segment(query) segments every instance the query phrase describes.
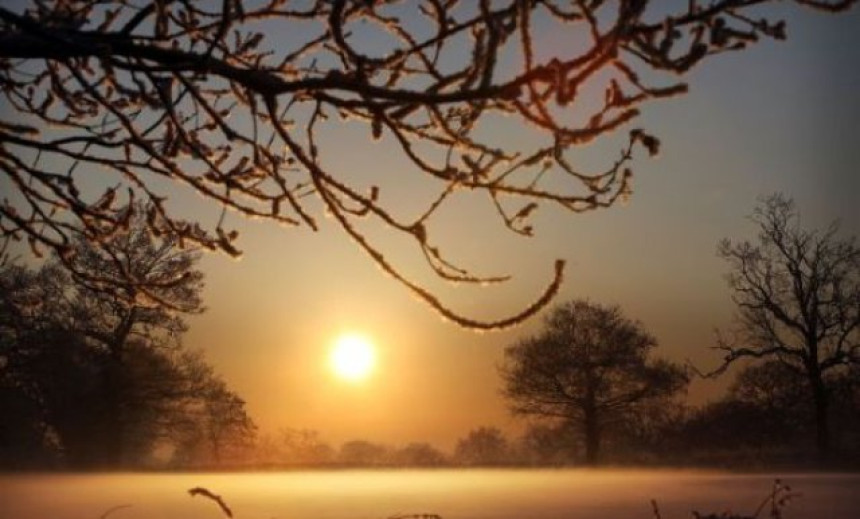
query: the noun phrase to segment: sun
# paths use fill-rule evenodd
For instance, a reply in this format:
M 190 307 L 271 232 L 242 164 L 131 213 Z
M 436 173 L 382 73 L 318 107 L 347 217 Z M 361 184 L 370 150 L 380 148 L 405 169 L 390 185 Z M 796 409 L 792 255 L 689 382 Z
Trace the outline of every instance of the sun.
M 366 337 L 356 334 L 350 333 L 341 335 L 335 342 L 330 357 L 331 366 L 335 374 L 341 378 L 352 381 L 364 380 L 372 371 L 375 363 L 375 350 L 373 345 Z

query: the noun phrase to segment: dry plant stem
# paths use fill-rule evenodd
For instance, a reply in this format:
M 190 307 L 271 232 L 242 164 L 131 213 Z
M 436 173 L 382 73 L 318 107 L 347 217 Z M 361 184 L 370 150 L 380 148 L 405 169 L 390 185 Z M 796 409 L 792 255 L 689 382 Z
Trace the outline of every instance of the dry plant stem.
M 572 162 L 571 151 L 629 125 L 648 101 L 684 94 L 688 87 L 673 77 L 667 85 L 648 85 L 641 72 L 655 71 L 681 75 L 710 55 L 740 49 L 762 38 L 784 38 L 784 23 L 745 15 L 749 9 L 776 3 L 772 0 L 694 0 L 656 21 L 645 0 L 611 2 L 489 1 L 362 2 L 342 0 L 309 2 L 299 9 L 284 0 L 200 2 L 162 0 L 146 3 L 123 0 L 45 0 L 18 11 L 0 6 L 0 80 L 2 112 L 0 119 L 0 171 L 11 191 L 0 204 L 0 238 L 27 241 L 36 255 L 48 247 L 67 260 L 76 235 L 100 242 L 127 225 L 136 200 L 147 202 L 150 232 L 238 256 L 237 232 L 226 228 L 226 212 L 316 230 L 319 210 L 324 211 L 386 272 L 447 318 L 465 327 L 496 328 L 517 324 L 545 306 L 560 287 L 563 263 L 557 261 L 554 275 L 536 301 L 508 318 L 480 321 L 459 314 L 393 264 L 359 226 L 362 219 L 414 240 L 432 272 L 445 281 L 473 284 L 499 283 L 509 276 L 479 276 L 446 257 L 430 237 L 433 219 L 459 190 L 486 195 L 497 210 L 500 227 L 527 237 L 534 233 L 530 220 L 538 206 L 552 204 L 574 213 L 608 207 L 632 194 L 630 164 L 635 146 L 655 155 L 661 142 L 643 130 L 632 129 L 620 156 L 601 171 L 582 171 Z M 387 200 L 389 185 L 360 186 L 345 172 L 330 169 L 325 160 L 333 151 L 318 144 L 335 116 L 363 124 L 370 139 L 387 139 L 432 186 L 431 203 L 412 214 L 397 214 Z M 199 194 L 223 209 L 217 221 L 188 224 L 176 217 L 165 195 L 177 186 Z M 534 149 L 508 149 L 478 129 L 501 115 L 526 123 L 542 137 Z M 568 46 L 547 58 L 535 48 L 533 33 L 539 18 L 585 37 L 585 46 Z M 605 97 L 577 122 L 569 114 L 583 103 L 582 92 L 597 85 Z M 856 0 L 795 0 L 799 4 L 833 12 L 848 9 Z M 359 30 L 373 31 L 388 43 L 369 50 L 361 45 Z M 298 26 L 309 30 L 304 41 L 274 40 L 275 33 L 294 33 Z M 102 194 L 82 193 L 85 176 L 101 178 Z M 499 65 L 510 55 L 518 56 L 519 69 L 510 70 Z
M 762 502 L 752 515 L 734 514 L 728 512 L 716 513 L 702 514 L 697 511 L 692 512 L 693 517 L 697 519 L 758 519 L 769 504 L 768 517 L 772 519 L 783 519 L 783 512 L 790 500 L 801 495 L 801 494 L 792 492 L 790 487 L 782 483 L 780 479 L 776 479 L 770 493 Z M 663 519 L 656 500 L 652 499 L 651 504 L 653 514 L 655 519 Z
M 652 511 L 655 519 L 662 519 L 662 517 L 656 500 L 652 499 L 651 502 Z
M 193 497 L 199 495 L 211 500 L 215 502 L 227 517 L 232 518 L 233 516 L 233 512 L 228 506 L 222 498 L 222 497 L 213 493 L 207 489 L 202 487 L 195 487 L 188 490 L 188 493 Z
M 776 479 L 771 492 L 763 501 L 752 515 L 747 516 L 743 515 L 726 513 L 718 514 L 714 513 L 703 515 L 696 511 L 691 513 L 698 519 L 757 519 L 770 503 L 769 517 L 779 519 L 783 517 L 782 512 L 792 498 L 800 496 L 800 494 L 792 492 L 790 487 L 782 483 L 780 479 Z M 218 504 L 224 514 L 228 517 L 233 517 L 233 512 L 226 504 L 221 496 L 215 494 L 203 487 L 195 487 L 187 491 L 192 497 L 199 495 L 211 500 Z M 441 515 L 430 513 L 419 513 L 417 514 L 400 514 L 389 516 L 389 519 L 441 519 Z M 663 519 L 657 501 L 652 498 L 651 507 L 655 519 Z M 111 508 L 100 517 L 104 519 L 110 514 L 121 509 L 130 507 L 132 505 L 122 505 Z

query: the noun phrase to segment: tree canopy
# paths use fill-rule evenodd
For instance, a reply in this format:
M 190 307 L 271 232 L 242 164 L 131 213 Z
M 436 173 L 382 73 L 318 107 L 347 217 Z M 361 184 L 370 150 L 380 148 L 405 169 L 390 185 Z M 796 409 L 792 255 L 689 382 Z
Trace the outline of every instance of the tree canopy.
M 530 217 L 540 204 L 552 204 L 575 213 L 612 205 L 632 193 L 630 162 L 637 145 L 656 155 L 661 142 L 643 129 L 629 128 L 646 102 L 687 92 L 679 77 L 711 55 L 744 48 L 762 38 L 785 38 L 785 23 L 759 13 L 774 0 L 695 0 L 671 5 L 643 0 L 570 2 L 509 0 L 502 2 L 321 0 L 298 3 L 281 0 L 202 2 L 171 0 L 35 0 L 0 9 L 0 172 L 9 191 L 0 204 L 0 236 L 29 242 L 36 252 L 47 246 L 68 260 L 76 235 L 95 242 L 126 226 L 137 200 L 147 200 L 146 222 L 150 232 L 237 255 L 240 251 L 226 212 L 317 230 L 321 213 L 328 214 L 374 262 L 444 316 L 466 327 L 492 328 L 518 323 L 549 303 L 561 284 L 564 261 L 557 260 L 553 279 L 535 301 L 510 317 L 484 322 L 458 314 L 404 273 L 362 227 L 361 220 L 371 221 L 414 242 L 435 274 L 451 282 L 496 283 L 509 277 L 477 275 L 448 258 L 432 238 L 433 216 L 460 191 L 485 194 L 496 207 L 501 226 L 521 235 L 533 234 Z M 371 185 L 330 166 L 329 158 L 339 150 L 323 145 L 325 134 L 344 119 L 362 124 L 369 138 L 388 141 L 427 182 L 427 204 L 404 215 L 393 210 L 391 189 L 401 174 Z M 626 146 L 599 171 L 585 171 L 572 160 L 576 148 L 626 127 Z M 485 128 L 503 115 L 533 129 L 543 137 L 532 148 L 510 149 Z M 220 217 L 182 222 L 168 199 L 181 190 L 198 193 L 223 210 Z M 540 48 L 534 32 L 555 29 L 577 37 L 579 44 Z M 796 0 L 797 4 L 828 11 L 846 10 L 857 0 Z M 601 92 L 596 102 L 583 93 L 590 89 Z
M 498 465 L 511 462 L 510 449 L 508 443 L 501 430 L 495 427 L 482 426 L 472 430 L 457 442 L 454 453 L 455 462 L 469 466 L 487 466 Z
M 647 411 L 646 404 L 653 402 L 664 402 L 686 387 L 688 377 L 679 366 L 664 360 L 648 358 L 657 341 L 638 324 L 624 317 L 618 307 L 606 307 L 580 299 L 556 306 L 546 319 L 544 329 L 536 335 L 525 338 L 506 348 L 502 372 L 505 394 L 514 413 L 570 422 L 574 430 L 583 437 L 587 462 L 598 464 L 601 441 L 611 425 L 630 421 Z
M 192 249 L 179 250 L 173 236 L 157 241 L 146 229 L 142 217 L 146 208 L 139 208 L 129 227 L 97 243 L 78 238 L 69 259 L 72 270 L 63 268 L 54 256 L 37 270 L 10 262 L 0 265 L 0 413 L 4 417 L 0 432 L 0 464 L 7 466 L 47 466 L 53 463 L 73 468 L 92 467 L 115 468 L 149 463 L 158 447 L 172 447 L 175 461 L 185 463 L 219 463 L 253 434 L 254 426 L 241 400 L 198 354 L 183 350 L 181 339 L 187 328 L 184 316 L 201 311 L 202 273 L 195 268 L 200 255 Z

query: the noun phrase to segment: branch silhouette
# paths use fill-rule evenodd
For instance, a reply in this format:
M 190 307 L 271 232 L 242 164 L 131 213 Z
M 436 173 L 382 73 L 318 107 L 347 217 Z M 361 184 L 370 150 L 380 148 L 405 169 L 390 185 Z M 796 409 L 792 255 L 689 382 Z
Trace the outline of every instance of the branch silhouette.
M 538 206 L 553 205 L 574 213 L 609 207 L 632 194 L 632 160 L 636 148 L 656 156 L 661 141 L 643 129 L 629 129 L 621 154 L 598 171 L 585 171 L 572 162 L 577 148 L 632 124 L 646 102 L 686 93 L 687 85 L 675 79 L 709 56 L 744 48 L 762 38 L 785 38 L 785 23 L 744 14 L 774 0 L 691 1 L 674 13 L 656 14 L 648 1 L 592 2 L 459 2 L 317 1 L 300 8 L 279 0 L 251 4 L 238 0 L 209 3 L 158 1 L 140 7 L 126 1 L 58 0 L 30 2 L 26 9 L 0 8 L 0 172 L 11 190 L 0 204 L 0 237 L 28 242 L 36 255 L 47 247 L 68 258 L 76 235 L 98 242 L 127 226 L 137 200 L 146 200 L 149 231 L 238 257 L 238 232 L 226 226 L 226 212 L 317 230 L 319 213 L 327 214 L 383 270 L 448 319 L 468 328 L 497 328 L 519 323 L 547 305 L 560 286 L 564 264 L 557 260 L 554 275 L 534 302 L 508 318 L 480 321 L 458 314 L 396 266 L 360 225 L 372 223 L 411 240 L 440 280 L 481 285 L 503 282 L 510 277 L 477 275 L 448 258 L 430 235 L 434 218 L 458 191 L 485 195 L 495 207 L 500 227 L 525 237 L 534 234 L 531 218 Z M 394 210 L 390 188 L 401 180 L 393 175 L 383 185 L 363 185 L 349 172 L 333 170 L 325 160 L 338 152 L 320 143 L 343 119 L 361 124 L 370 139 L 388 141 L 428 183 L 432 201 L 408 215 Z M 177 189 L 195 192 L 222 209 L 216 222 L 183 223 L 168 202 Z M 539 143 L 510 150 L 482 129 L 501 116 L 523 124 L 540 136 Z M 542 50 L 533 35 L 547 23 L 583 40 L 582 44 Z M 857 0 L 796 0 L 798 4 L 833 12 L 849 9 Z M 604 94 L 599 102 L 584 101 L 583 91 L 596 88 Z M 660 75 L 672 76 L 668 84 L 651 85 Z
M 222 497 L 213 493 L 207 489 L 202 487 L 195 487 L 188 490 L 188 492 L 192 497 L 197 496 L 202 496 L 215 502 L 220 508 L 226 516 L 232 518 L 233 514 L 231 510 L 222 498 Z

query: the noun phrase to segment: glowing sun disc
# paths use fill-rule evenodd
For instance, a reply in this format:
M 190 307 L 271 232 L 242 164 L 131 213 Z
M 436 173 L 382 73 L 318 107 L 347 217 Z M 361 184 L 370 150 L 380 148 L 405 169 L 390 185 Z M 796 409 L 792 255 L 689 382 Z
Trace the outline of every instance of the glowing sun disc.
M 331 367 L 339 377 L 349 380 L 359 380 L 365 378 L 373 369 L 375 358 L 375 354 L 373 346 L 368 339 L 356 334 L 346 334 L 339 337 L 336 341 L 330 357 Z

